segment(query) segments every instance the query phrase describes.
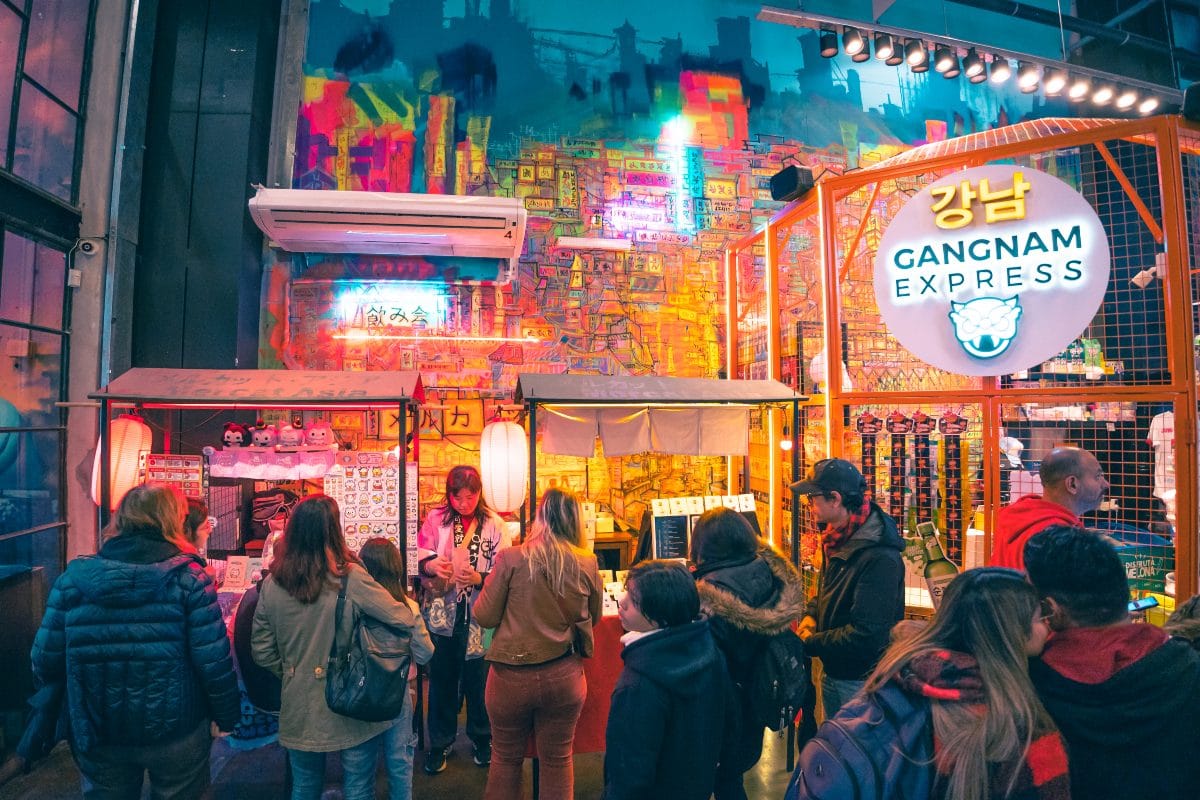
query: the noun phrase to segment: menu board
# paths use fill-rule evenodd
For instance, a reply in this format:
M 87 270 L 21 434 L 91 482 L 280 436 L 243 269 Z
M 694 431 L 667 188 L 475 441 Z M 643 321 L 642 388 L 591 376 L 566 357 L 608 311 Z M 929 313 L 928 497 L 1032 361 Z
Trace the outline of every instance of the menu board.
M 324 491 L 340 505 L 342 527 L 349 547 L 356 552 L 371 538 L 380 537 L 388 538 L 405 553 L 408 572 L 414 575 L 416 567 L 417 521 L 417 464 L 406 463 L 407 496 L 405 502 L 407 529 L 402 537 L 400 527 L 400 464 L 396 453 L 384 451 L 342 451 L 337 453 L 335 466 L 324 478 Z
M 146 465 L 145 482 L 169 485 L 177 488 L 187 497 L 203 497 L 205 486 L 203 457 L 198 455 L 146 454 Z
M 689 518 L 687 514 L 681 515 L 657 516 L 653 517 L 653 558 L 673 558 L 684 559 L 688 558 L 689 542 Z

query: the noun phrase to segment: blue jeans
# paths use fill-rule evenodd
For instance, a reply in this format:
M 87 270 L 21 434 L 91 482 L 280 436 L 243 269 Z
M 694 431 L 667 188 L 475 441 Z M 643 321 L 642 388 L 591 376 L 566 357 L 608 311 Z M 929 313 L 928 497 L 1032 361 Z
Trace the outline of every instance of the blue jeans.
M 373 800 L 375 796 L 375 778 L 379 749 L 382 744 L 389 778 L 389 800 L 411 800 L 411 787 L 416 737 L 413 727 L 414 703 L 411 692 L 399 716 L 388 730 L 360 744 L 340 752 L 343 774 L 343 800 Z M 292 800 L 319 800 L 324 787 L 326 754 L 294 750 L 288 750 L 293 776 Z
M 859 691 L 865 685 L 865 680 L 843 679 L 834 679 L 824 674 L 821 681 L 822 699 L 825 719 L 829 719 L 836 715 L 839 709 Z

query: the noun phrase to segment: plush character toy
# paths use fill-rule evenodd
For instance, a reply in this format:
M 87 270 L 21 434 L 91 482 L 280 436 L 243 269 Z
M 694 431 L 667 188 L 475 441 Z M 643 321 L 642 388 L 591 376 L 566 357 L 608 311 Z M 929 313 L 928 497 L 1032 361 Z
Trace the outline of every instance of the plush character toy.
M 304 431 L 289 424 L 284 424 L 279 428 L 278 435 L 278 446 L 282 448 L 294 448 L 304 444 Z
M 258 420 L 252 434 L 252 446 L 262 448 L 266 448 L 273 447 L 277 439 L 277 430 L 272 426 L 267 426 L 263 420 Z
M 225 448 L 239 448 L 244 446 L 249 440 L 249 434 L 248 430 L 245 426 L 235 422 L 228 422 L 224 425 L 223 440 Z
M 306 444 L 313 447 L 328 448 L 333 444 L 334 440 L 333 432 L 329 422 L 322 419 L 316 419 L 311 422 L 305 431 L 305 438 Z

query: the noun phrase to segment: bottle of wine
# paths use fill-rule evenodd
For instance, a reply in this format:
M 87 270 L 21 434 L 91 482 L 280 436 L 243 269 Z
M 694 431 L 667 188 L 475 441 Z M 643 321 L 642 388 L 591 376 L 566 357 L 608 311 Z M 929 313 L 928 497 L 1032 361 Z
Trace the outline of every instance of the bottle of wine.
M 917 530 L 923 540 L 927 554 L 927 559 L 924 571 L 924 576 L 934 608 L 939 607 L 945 589 L 948 585 L 959 573 L 958 567 L 947 559 L 937 537 L 937 530 L 933 523 L 924 522 L 917 525 Z

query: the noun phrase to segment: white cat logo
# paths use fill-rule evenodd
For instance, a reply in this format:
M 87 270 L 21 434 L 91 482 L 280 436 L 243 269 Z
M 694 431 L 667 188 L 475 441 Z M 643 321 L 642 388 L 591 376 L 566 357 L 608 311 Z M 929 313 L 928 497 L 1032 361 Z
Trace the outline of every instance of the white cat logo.
M 949 317 L 954 325 L 956 338 L 967 353 L 978 358 L 990 359 L 1000 355 L 1007 349 L 1017 334 L 1018 322 L 1023 312 L 1017 295 L 1007 299 L 983 297 L 961 303 L 952 301 Z

